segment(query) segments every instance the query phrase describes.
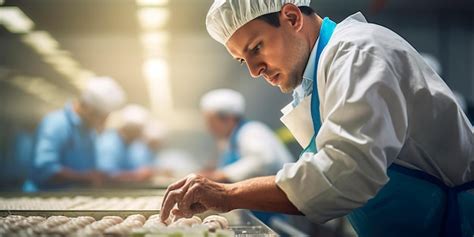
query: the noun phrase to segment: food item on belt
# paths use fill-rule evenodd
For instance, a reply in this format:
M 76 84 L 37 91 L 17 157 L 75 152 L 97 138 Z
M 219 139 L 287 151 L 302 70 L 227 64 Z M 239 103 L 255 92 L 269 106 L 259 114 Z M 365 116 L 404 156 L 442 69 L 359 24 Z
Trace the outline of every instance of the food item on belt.
M 0 236 L 62 236 L 85 237 L 121 237 L 130 236 L 134 237 L 157 236 L 209 236 L 209 231 L 214 232 L 213 236 L 220 236 L 225 237 L 230 236 L 234 236 L 232 231 L 226 230 L 228 227 L 227 219 L 221 216 L 210 216 L 202 221 L 199 217 L 183 218 L 176 221 L 172 224 L 167 226 L 161 222 L 158 214 L 150 216 L 148 219 L 144 216 L 140 214 L 133 214 L 124 218 L 117 216 L 106 216 L 96 221 L 93 217 L 87 216 L 72 217 L 60 216 L 51 216 L 47 218 L 39 216 L 33 216 L 27 217 L 15 215 L 11 215 L 6 217 L 0 217 Z
M 128 217 L 121 223 L 108 228 L 103 232 L 107 236 L 123 236 L 128 234 L 133 230 L 131 229 L 142 227 L 143 223 L 139 220 L 137 220 L 141 218 L 139 217 L 133 216 L 135 217 L 129 218 Z
M 145 222 L 144 227 L 157 228 L 162 228 L 167 226 L 164 223 L 163 224 L 159 218 L 156 218 L 150 219 L 151 217 Z
M 129 221 L 137 220 L 137 221 L 141 222 L 142 226 L 143 224 L 147 220 L 146 217 L 140 214 L 135 214 L 128 216 L 124 221 L 124 222 Z
M 208 227 L 210 231 L 215 231 L 219 229 L 227 229 L 230 227 L 226 218 L 218 215 L 212 215 L 207 217 L 203 220 L 202 224 Z
M 154 214 L 150 216 L 149 216 L 148 220 L 159 219 L 160 219 L 160 214 Z
M 198 225 L 202 223 L 202 221 L 199 217 L 195 216 L 194 216 L 190 218 L 184 218 L 178 219 L 178 220 L 174 222 L 169 225 L 171 227 L 191 227 L 195 225 Z
M 123 218 L 119 216 L 105 216 L 100 220 L 104 220 L 108 219 L 111 220 L 116 224 L 118 224 L 122 222 L 123 220 Z
M 40 197 L 0 198 L 0 210 L 159 210 L 161 205 L 162 197 L 158 196 L 132 197 L 125 197 L 121 198 L 117 197 L 110 198 L 102 197 L 79 196 L 77 197 L 46 197 L 48 198 Z

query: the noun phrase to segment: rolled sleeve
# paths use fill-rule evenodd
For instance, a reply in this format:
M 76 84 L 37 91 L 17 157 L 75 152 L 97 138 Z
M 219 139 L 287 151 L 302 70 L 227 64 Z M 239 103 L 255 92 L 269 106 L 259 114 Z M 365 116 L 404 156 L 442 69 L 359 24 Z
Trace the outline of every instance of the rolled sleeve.
M 337 59 L 327 59 L 332 62 L 328 70 L 317 75 L 326 75 L 325 95 L 322 99 L 322 116 L 324 120 L 316 139 L 318 153 L 305 152 L 296 163 L 286 164 L 277 174 L 276 183 L 284 191 L 291 202 L 312 221 L 320 223 L 347 214 L 352 210 L 361 206 L 374 196 L 388 181 L 386 170 L 397 156 L 403 145 L 407 129 L 407 113 L 403 95 L 399 87 L 397 77 L 384 60 L 368 52 L 352 48 L 349 50 L 341 50 Z

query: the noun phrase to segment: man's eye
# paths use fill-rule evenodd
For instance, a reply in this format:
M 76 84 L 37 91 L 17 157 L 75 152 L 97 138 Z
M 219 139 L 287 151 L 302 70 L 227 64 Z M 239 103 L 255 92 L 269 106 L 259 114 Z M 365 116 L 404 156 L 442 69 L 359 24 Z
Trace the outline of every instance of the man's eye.
M 260 43 L 256 45 L 252 50 L 253 53 L 257 53 L 261 48 L 261 43 Z

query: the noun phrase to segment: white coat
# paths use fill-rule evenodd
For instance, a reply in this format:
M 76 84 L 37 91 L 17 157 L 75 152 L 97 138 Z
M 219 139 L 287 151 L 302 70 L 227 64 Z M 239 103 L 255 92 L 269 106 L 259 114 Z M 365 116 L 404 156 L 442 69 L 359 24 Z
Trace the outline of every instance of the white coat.
M 386 28 L 366 22 L 362 14 L 357 13 L 338 24 L 328 44 L 322 52 L 317 69 L 317 81 L 322 125 L 316 137 L 317 153 L 304 153 L 296 163 L 287 164 L 277 174 L 276 183 L 286 194 L 291 202 L 310 219 L 316 222 L 323 222 L 348 213 L 352 210 L 363 205 L 371 198 L 388 182 L 387 168 L 393 163 L 414 169 L 418 169 L 439 178 L 449 186 L 459 185 L 474 179 L 474 139 L 472 126 L 456 101 L 452 92 L 439 76 L 425 63 L 419 53 L 402 38 Z M 285 109 L 283 119 L 302 146 L 306 146 L 314 132 L 312 128 L 309 96 L 295 108 Z M 309 61 L 307 67 L 313 62 Z

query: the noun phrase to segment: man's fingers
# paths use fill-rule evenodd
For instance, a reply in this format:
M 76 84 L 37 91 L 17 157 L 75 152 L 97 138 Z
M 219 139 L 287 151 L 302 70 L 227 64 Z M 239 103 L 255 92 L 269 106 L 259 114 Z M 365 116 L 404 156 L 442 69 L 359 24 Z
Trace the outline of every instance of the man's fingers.
M 168 197 L 168 195 L 170 192 L 180 188 L 185 190 L 186 192 L 187 188 L 186 185 L 187 185 L 197 177 L 195 174 L 192 174 L 170 185 L 167 189 L 167 190 L 163 199 L 162 208 L 163 210 L 163 206 L 165 201 Z
M 186 193 L 184 193 L 183 197 L 179 203 L 178 201 L 178 207 L 186 217 L 190 218 L 193 214 L 197 214 L 192 210 L 192 204 L 197 203 L 201 200 L 196 199 L 198 193 L 200 189 L 200 185 L 199 184 L 195 184 L 190 187 Z
M 160 217 L 162 222 L 166 221 L 168 219 L 169 215 L 170 212 L 176 203 L 182 198 L 183 194 L 184 193 L 180 190 L 174 190 L 169 192 L 167 198 L 163 200 L 162 209 L 161 207 L 160 213 Z
M 169 185 L 163 198 L 163 203 L 162 201 L 161 209 L 163 209 L 165 201 L 166 201 L 170 192 L 175 190 L 175 189 L 179 188 L 185 184 L 187 180 L 187 178 L 184 178 L 180 180 L 170 185 Z
M 176 208 L 172 210 L 171 213 L 175 216 L 175 220 L 181 219 L 181 218 L 185 217 L 185 216 L 182 211 Z
M 191 208 L 192 212 L 197 214 L 198 213 L 202 213 L 208 210 L 208 208 L 202 204 L 200 203 L 193 203 L 191 206 Z

